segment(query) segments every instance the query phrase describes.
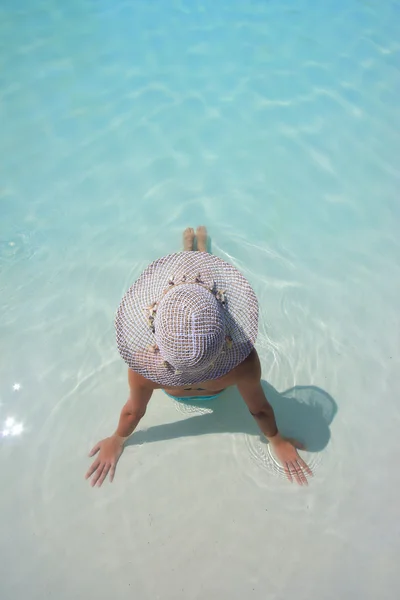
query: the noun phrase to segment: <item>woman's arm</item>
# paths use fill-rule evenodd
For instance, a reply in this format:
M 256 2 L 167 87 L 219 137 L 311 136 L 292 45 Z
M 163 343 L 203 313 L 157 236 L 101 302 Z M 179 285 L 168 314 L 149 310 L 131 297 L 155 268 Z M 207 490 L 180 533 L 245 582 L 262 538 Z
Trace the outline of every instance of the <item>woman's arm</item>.
M 276 456 L 282 464 L 288 479 L 293 482 L 293 476 L 300 485 L 307 484 L 306 474 L 311 475 L 313 474 L 307 465 L 298 454 L 296 448 L 303 448 L 302 444 L 294 440 L 289 440 L 282 437 L 279 433 L 273 409 L 267 400 L 261 384 L 261 368 L 259 358 L 255 349 L 248 358 L 242 364 L 238 370 L 237 379 L 236 384 L 241 395 L 262 432 L 270 442 Z
M 130 370 L 129 370 L 128 379 L 130 390 L 129 398 L 121 411 L 118 425 L 116 431 L 110 436 L 98 442 L 91 451 L 89 455 L 91 457 L 97 455 L 86 475 L 86 479 L 91 478 L 91 485 L 100 487 L 109 473 L 111 482 L 114 477 L 117 463 L 123 451 L 124 443 L 134 431 L 145 414 L 148 403 L 152 395 L 154 387 L 152 383 Z

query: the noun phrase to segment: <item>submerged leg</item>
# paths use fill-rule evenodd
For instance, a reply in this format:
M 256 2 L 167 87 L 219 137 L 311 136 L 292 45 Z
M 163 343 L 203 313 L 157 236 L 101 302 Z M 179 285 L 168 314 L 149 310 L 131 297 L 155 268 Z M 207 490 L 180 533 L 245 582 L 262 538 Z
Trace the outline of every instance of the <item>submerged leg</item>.
M 199 226 L 196 231 L 197 241 L 197 247 L 198 251 L 207 252 L 207 230 L 205 226 Z
M 193 228 L 186 228 L 183 233 L 183 242 L 184 250 L 187 251 L 193 251 L 195 233 Z

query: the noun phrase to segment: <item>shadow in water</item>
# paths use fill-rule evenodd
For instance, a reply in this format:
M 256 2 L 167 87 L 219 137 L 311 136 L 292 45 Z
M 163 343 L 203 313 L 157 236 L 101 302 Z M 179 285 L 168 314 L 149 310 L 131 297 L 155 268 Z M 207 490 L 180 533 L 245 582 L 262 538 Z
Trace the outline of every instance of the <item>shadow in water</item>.
M 267 398 L 274 410 L 276 416 L 278 427 L 282 435 L 295 438 L 304 444 L 309 452 L 318 452 L 326 447 L 330 439 L 330 426 L 337 411 L 337 404 L 328 393 L 315 386 L 296 386 L 282 393 L 277 392 L 267 381 L 262 381 L 262 385 Z M 255 421 L 249 412 L 236 387 L 227 389 L 219 398 L 209 402 L 190 402 L 190 406 L 205 407 L 213 411 L 205 413 L 192 415 L 186 419 L 171 423 L 154 426 L 142 431 L 138 431 L 127 441 L 127 445 L 137 445 L 177 438 L 218 433 L 242 433 L 259 436 L 264 439 Z M 165 400 L 170 401 L 166 395 Z

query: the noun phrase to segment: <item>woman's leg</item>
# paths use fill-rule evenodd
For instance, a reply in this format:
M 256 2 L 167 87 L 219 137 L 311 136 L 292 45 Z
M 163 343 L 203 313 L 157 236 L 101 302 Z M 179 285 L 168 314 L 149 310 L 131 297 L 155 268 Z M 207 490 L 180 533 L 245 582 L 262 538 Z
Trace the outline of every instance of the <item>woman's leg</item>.
M 196 231 L 197 241 L 197 251 L 207 252 L 207 230 L 205 226 L 199 226 Z M 194 244 L 195 234 L 193 228 L 186 228 L 183 233 L 183 245 L 185 251 L 190 251 L 194 250 Z
M 194 240 L 195 236 L 194 229 L 192 228 L 188 228 L 184 230 L 183 235 L 183 242 L 184 250 L 187 251 L 192 251 L 194 246 Z
M 196 229 L 197 242 L 197 247 L 198 251 L 207 252 L 207 230 L 205 226 L 201 226 Z

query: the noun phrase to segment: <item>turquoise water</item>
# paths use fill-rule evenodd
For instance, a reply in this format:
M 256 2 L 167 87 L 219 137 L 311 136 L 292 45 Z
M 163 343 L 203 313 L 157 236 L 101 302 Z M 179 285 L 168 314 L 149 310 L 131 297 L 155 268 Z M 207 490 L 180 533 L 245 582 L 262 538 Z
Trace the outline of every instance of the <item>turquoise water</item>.
M 284 1 L 174 1 L 4 0 L 0 5 L 0 257 L 1 321 L 0 340 L 1 598 L 105 598 L 174 599 L 266 597 L 280 599 L 395 598 L 399 592 L 396 556 L 399 552 L 398 447 L 400 364 L 400 241 L 399 167 L 400 145 L 400 1 Z M 207 224 L 214 253 L 234 263 L 249 278 L 260 300 L 261 322 L 258 343 L 266 389 L 284 433 L 296 435 L 308 443 L 307 459 L 316 474 L 307 490 L 287 483 L 235 391 L 218 399 L 212 408 L 181 406 L 156 393 L 139 431 L 121 458 L 114 483 L 93 491 L 84 480 L 90 446 L 113 431 L 127 393 L 126 370 L 116 350 L 112 317 L 123 293 L 151 260 L 180 248 L 183 227 Z

